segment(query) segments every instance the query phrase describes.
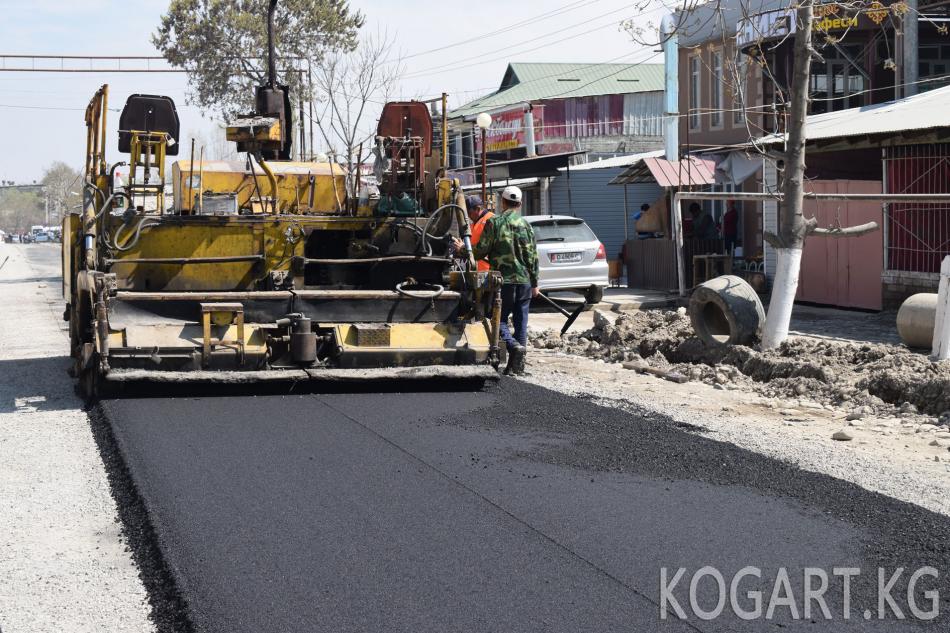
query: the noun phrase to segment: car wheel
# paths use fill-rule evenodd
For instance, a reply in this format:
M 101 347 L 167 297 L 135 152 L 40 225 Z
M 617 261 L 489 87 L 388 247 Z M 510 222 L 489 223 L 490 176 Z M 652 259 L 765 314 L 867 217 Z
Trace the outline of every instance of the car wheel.
M 591 285 L 585 293 L 585 302 L 589 304 L 595 304 L 599 303 L 603 300 L 604 292 L 604 288 L 596 285 Z

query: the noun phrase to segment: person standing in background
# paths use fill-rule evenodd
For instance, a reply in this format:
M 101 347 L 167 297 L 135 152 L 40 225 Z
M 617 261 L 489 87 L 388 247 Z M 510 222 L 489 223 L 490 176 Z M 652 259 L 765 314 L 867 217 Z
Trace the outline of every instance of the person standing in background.
M 468 216 L 471 223 L 471 241 L 474 249 L 478 244 L 487 222 L 495 215 L 493 213 L 485 209 L 481 197 L 477 195 L 466 196 L 466 203 Z M 486 272 L 490 270 L 490 264 L 486 259 L 481 259 L 476 262 L 478 272 Z
M 487 259 L 492 270 L 500 273 L 503 278 L 500 335 L 508 350 L 508 361 L 505 374 L 521 375 L 525 373 L 525 361 L 530 300 L 539 294 L 538 284 L 539 266 L 535 237 L 531 228 L 521 215 L 522 192 L 518 187 L 510 186 L 504 189 L 501 195 L 502 210 L 487 221 L 473 253 L 476 260 Z M 460 239 L 454 238 L 455 247 L 461 251 L 465 247 Z M 513 329 L 507 324 L 511 316 Z
M 725 244 L 725 254 L 732 254 L 736 246 L 738 235 L 738 213 L 735 201 L 729 201 L 727 210 L 722 219 L 722 234 Z

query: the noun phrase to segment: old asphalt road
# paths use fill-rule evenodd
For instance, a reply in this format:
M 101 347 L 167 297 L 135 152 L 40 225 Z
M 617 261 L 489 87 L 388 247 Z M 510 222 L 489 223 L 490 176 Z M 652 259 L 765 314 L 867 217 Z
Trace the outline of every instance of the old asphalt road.
M 226 396 L 154 395 L 103 401 L 90 413 L 126 524 L 163 630 L 244 631 L 632 632 L 667 631 L 904 631 L 924 626 L 918 621 L 879 620 L 878 571 L 906 570 L 890 593 L 905 616 L 910 616 L 905 588 L 911 572 L 926 565 L 938 568 L 942 612 L 947 609 L 950 519 L 705 437 L 701 428 L 680 428 L 657 413 L 629 414 L 509 379 L 484 392 L 230 394 Z M 690 578 L 707 564 L 725 576 L 724 613 L 713 620 L 700 619 L 690 606 Z M 803 569 L 823 569 L 831 581 L 825 597 L 832 620 L 825 620 L 817 602 L 804 616 Z M 761 569 L 761 579 L 746 576 L 738 586 L 737 607 L 754 610 L 748 591 L 762 591 L 762 614 L 751 622 L 739 618 L 730 606 L 729 585 L 737 571 L 749 565 Z M 687 571 L 671 592 L 689 619 L 660 619 L 660 569 L 671 579 L 682 566 Z M 712 575 L 696 584 L 697 608 L 714 610 L 721 594 Z M 851 582 L 849 620 L 843 620 L 843 587 L 833 568 L 860 568 Z M 918 609 L 930 607 L 922 592 L 936 584 L 927 577 L 917 587 Z M 795 603 L 790 607 L 770 598 L 776 586 Z

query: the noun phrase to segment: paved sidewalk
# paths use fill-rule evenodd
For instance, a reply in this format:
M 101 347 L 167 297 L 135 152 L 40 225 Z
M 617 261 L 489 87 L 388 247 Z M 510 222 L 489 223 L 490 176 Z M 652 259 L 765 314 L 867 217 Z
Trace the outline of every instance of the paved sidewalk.
M 62 317 L 63 303 L 60 292 L 58 244 L 17 245 L 0 243 L 0 263 L 10 256 L 0 271 L 0 480 L 0 629 L 5 633 L 139 633 L 153 631 L 146 594 L 122 537 L 104 469 L 79 397 L 74 396 L 72 379 L 66 374 L 68 337 Z
M 854 342 L 882 343 L 900 345 L 901 341 L 896 328 L 896 312 L 892 311 L 874 313 L 795 304 L 789 333 L 794 335 Z
M 659 291 L 621 287 L 609 287 L 604 290 L 603 300 L 594 307 L 598 309 L 615 312 L 619 312 L 627 310 L 666 308 L 674 306 L 678 298 L 676 294 Z M 551 291 L 546 294 L 562 302 L 566 305 L 570 304 L 577 305 L 582 301 L 582 296 L 576 293 Z

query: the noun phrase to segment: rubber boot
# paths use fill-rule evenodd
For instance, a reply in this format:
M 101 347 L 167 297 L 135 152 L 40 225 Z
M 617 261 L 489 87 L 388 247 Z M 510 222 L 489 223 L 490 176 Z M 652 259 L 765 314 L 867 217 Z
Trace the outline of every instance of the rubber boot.
M 526 369 L 526 359 L 527 347 L 521 347 L 521 353 L 519 358 L 517 366 L 515 369 L 515 375 L 520 376 L 526 376 L 530 375 Z
M 520 345 L 508 349 L 508 361 L 504 371 L 504 375 L 520 375 L 524 370 L 524 360 L 526 351 L 524 347 Z

